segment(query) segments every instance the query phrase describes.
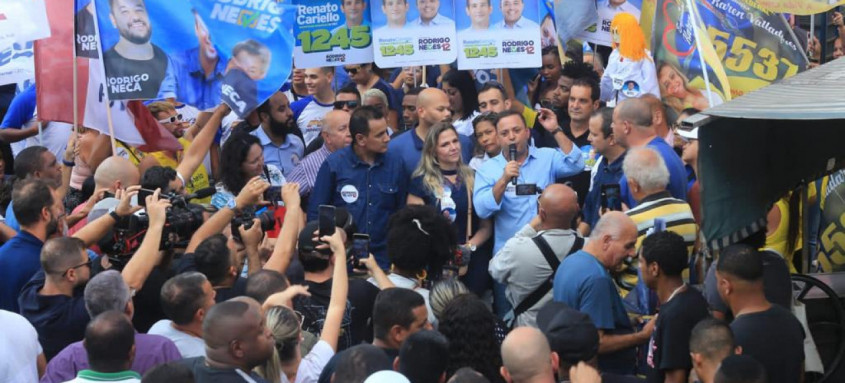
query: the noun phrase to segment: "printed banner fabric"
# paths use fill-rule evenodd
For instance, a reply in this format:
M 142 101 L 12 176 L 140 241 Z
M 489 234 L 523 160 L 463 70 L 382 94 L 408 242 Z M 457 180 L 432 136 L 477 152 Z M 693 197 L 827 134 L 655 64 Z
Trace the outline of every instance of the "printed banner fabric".
M 462 70 L 469 69 L 510 68 L 536 68 L 541 66 L 541 53 L 542 49 L 539 13 L 539 3 L 535 0 L 457 0 L 455 4 L 458 50 L 458 68 Z

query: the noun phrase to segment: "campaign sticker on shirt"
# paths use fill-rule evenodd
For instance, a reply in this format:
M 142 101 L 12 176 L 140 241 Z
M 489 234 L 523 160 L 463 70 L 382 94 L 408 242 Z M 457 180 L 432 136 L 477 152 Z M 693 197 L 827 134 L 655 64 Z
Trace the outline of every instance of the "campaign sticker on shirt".
M 343 200 L 348 204 L 354 203 L 358 200 L 359 194 L 357 188 L 353 185 L 344 185 L 341 189 L 340 193 Z
M 614 91 L 615 90 L 621 90 L 624 84 L 624 78 L 616 76 L 611 75 L 612 82 Z
M 638 97 L 641 93 L 639 84 L 634 81 L 629 80 L 625 82 L 621 90 L 623 94 L 627 97 L 631 98 Z
M 506 187 L 505 194 L 511 196 L 516 196 L 516 186 L 509 182 L 507 186 Z
M 440 201 L 441 212 L 445 217 L 449 218 L 451 222 L 455 222 L 456 218 L 456 205 L 455 201 L 451 198 L 451 189 L 444 186 L 444 191 L 443 196 Z

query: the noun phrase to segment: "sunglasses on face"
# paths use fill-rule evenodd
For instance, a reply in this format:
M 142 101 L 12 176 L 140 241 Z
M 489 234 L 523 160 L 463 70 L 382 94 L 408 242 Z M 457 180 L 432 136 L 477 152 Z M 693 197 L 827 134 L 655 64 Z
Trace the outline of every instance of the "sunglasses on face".
M 360 67 L 353 67 L 351 68 L 344 68 L 346 72 L 350 75 L 355 75 L 360 69 Z
M 62 274 L 63 277 L 67 275 L 70 270 L 77 269 L 83 267 L 88 267 L 90 268 L 93 262 L 93 261 L 89 259 L 87 262 L 76 265 L 69 268 Z
M 357 107 L 359 102 L 355 101 L 337 101 L 333 103 L 333 105 L 335 110 L 339 110 L 345 108 L 343 107 L 348 107 L 349 109 L 353 109 Z
M 162 124 L 180 122 L 182 121 L 182 114 L 177 114 L 177 115 L 167 118 L 160 120 L 157 121 Z

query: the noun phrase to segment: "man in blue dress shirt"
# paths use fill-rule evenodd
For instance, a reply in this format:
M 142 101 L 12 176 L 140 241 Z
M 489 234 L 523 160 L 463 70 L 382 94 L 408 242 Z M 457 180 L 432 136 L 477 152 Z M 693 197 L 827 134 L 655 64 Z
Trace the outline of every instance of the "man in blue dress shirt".
M 427 88 L 419 93 L 416 105 L 416 112 L 418 116 L 418 127 L 394 136 L 389 145 L 389 151 L 402 159 L 405 173 L 410 178 L 417 167 L 421 158 L 424 141 L 431 127 L 437 123 L 445 122 L 450 124 L 451 118 L 448 96 L 442 90 L 435 88 Z M 462 152 L 462 160 L 467 164 L 472 158 L 472 142 L 469 137 L 458 134 Z
M 170 56 L 174 64 L 174 70 L 176 78 L 176 100 L 203 110 L 213 109 L 220 103 L 222 80 L 229 60 L 212 41 L 207 26 L 194 9 L 193 13 L 195 24 L 195 33 L 199 44 L 195 47 Z
M 389 217 L 405 205 L 407 189 L 407 176 L 404 171 L 401 159 L 388 151 L 387 121 L 381 111 L 368 105 L 355 110 L 350 120 L 349 129 L 353 140 L 351 146 L 336 151 L 328 157 L 319 170 L 309 202 L 307 221 L 318 220 L 319 205 L 330 205 L 347 208 L 357 225 L 359 232 L 370 235 L 370 249 L 381 267 L 386 269 L 390 263 L 387 258 L 386 247 L 387 226 Z
M 536 215 L 538 196 L 542 189 L 555 182 L 556 178 L 566 177 L 583 171 L 584 163 L 580 150 L 568 139 L 559 126 L 554 112 L 541 107 L 538 120 L 543 127 L 553 135 L 559 147 L 555 149 L 549 148 L 538 148 L 528 145 L 531 134 L 521 114 L 510 110 L 499 113 L 496 128 L 502 148 L 502 153 L 484 163 L 476 173 L 473 198 L 474 206 L 479 217 L 484 219 L 494 217 L 495 221 L 495 231 L 494 254 L 498 252 L 510 238 Z M 504 295 L 504 286 L 497 284 L 495 289 L 496 313 L 503 318 L 510 308 Z M 534 194 L 517 194 L 517 185 L 523 187 L 533 185 L 537 188 Z M 510 158 L 509 148 L 513 144 L 516 148 L 516 158 Z M 516 180 L 516 185 L 511 181 Z
M 282 92 L 276 92 L 266 101 L 256 109 L 258 115 L 261 121 L 260 127 L 252 132 L 254 136 L 258 137 L 262 146 L 265 164 L 276 166 L 286 177 L 296 167 L 304 156 L 305 145 L 300 132 L 293 117 L 293 113 L 286 95 Z
M 647 146 L 657 151 L 663 159 L 670 173 L 670 181 L 667 188 L 674 198 L 686 200 L 687 186 L 687 174 L 683 163 L 672 147 L 668 145 L 664 139 L 658 136 L 655 129 L 652 125 L 653 118 L 650 104 L 646 100 L 638 98 L 632 98 L 621 101 L 614 110 L 612 128 L 615 141 L 626 149 L 637 147 Z M 627 179 L 624 175 L 619 182 L 622 200 L 629 208 L 634 208 L 637 204 L 627 185 Z

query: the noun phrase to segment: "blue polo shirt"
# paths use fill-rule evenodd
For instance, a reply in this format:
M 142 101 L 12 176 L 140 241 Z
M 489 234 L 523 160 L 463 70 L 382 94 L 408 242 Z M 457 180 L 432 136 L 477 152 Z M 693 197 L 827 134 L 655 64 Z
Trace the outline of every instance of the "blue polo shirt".
M 672 147 L 668 145 L 664 139 L 660 137 L 656 137 L 648 143 L 647 147 L 654 149 L 660 154 L 664 161 L 670 174 L 670 181 L 667 188 L 674 197 L 685 201 L 687 192 L 687 172 L 681 159 L 675 152 Z M 630 209 L 637 206 L 637 201 L 635 201 L 627 185 L 627 178 L 623 175 L 619 182 L 620 184 L 620 191 L 622 199 Z
M 389 143 L 389 152 L 393 153 L 397 156 L 401 158 L 405 172 L 409 178 L 413 173 L 419 164 L 424 143 L 416 133 L 415 129 L 411 129 L 392 137 Z M 473 144 L 469 137 L 458 134 L 459 142 L 460 140 L 463 161 L 468 164 L 472 157 Z
M 556 272 L 553 284 L 553 299 L 590 316 L 597 328 L 607 333 L 616 335 L 633 333 L 633 329 L 620 296 L 612 279 L 604 266 L 597 258 L 582 249 L 564 259 Z M 601 371 L 611 372 L 623 374 L 632 374 L 636 357 L 636 348 L 632 347 L 609 354 L 599 355 L 599 367 Z
M 473 197 L 473 202 L 476 212 L 480 218 L 485 219 L 495 216 L 495 235 L 494 254 L 498 252 L 511 237 L 537 214 L 537 200 L 539 195 L 516 195 L 516 187 L 509 182 L 499 204 L 495 200 L 492 190 L 494 185 L 503 174 L 507 161 L 502 153 L 485 162 L 476 172 Z M 580 173 L 584 168 L 584 162 L 580 150 L 574 144 L 572 150 L 567 155 L 559 149 L 529 147 L 529 153 L 527 159 L 521 164 L 518 184 L 536 184 L 538 188 L 544 189 L 558 178 L 564 177 Z
M 49 360 L 67 346 L 84 338 L 85 328 L 90 320 L 88 313 L 85 308 L 83 293 L 84 289 L 75 289 L 73 296 L 59 295 L 39 295 L 37 291 L 42 290 L 46 277 L 42 269 L 36 273 L 23 289 L 19 298 L 20 312 L 35 328 L 38 334 L 39 341 L 43 348 L 45 356 Z
M 275 166 L 282 171 L 282 174 L 286 176 L 296 167 L 304 156 L 305 146 L 304 142 L 297 136 L 293 134 L 288 134 L 284 143 L 278 146 L 274 144 L 264 131 L 263 127 L 260 126 L 250 133 L 258 138 L 262 147 L 265 164 Z
M 601 186 L 608 184 L 618 184 L 623 175 L 622 164 L 626 155 L 624 153 L 612 163 L 608 163 L 607 159 L 602 157 L 600 161 L 596 166 L 595 173 L 591 183 L 590 189 L 585 199 L 584 206 L 582 210 L 583 216 L 583 221 L 594 228 L 599 218 L 599 211 L 601 207 Z
M 21 231 L 0 248 L 0 309 L 19 313 L 18 297 L 21 290 L 30 278 L 41 269 L 40 258 L 40 253 L 43 245 L 42 241 L 26 231 Z
M 13 207 L 14 201 L 10 201 L 9 205 L 7 207 L 5 214 L 5 224 L 16 231 L 20 233 L 20 226 L 18 222 L 14 213 Z
M 223 79 L 229 59 L 223 55 L 222 50 L 217 47 L 218 61 L 209 77 L 207 78 L 199 60 L 200 46 L 188 50 L 171 54 L 170 57 L 174 64 L 173 69 L 176 79 L 176 99 L 181 102 L 195 107 L 201 110 L 213 109 L 221 102 L 221 88 Z
M 360 233 L 370 234 L 370 249 L 381 267 L 387 269 L 390 264 L 386 251 L 386 240 L 389 217 L 405 205 L 407 194 L 407 176 L 403 169 L 401 159 L 389 152 L 377 157 L 372 166 L 360 160 L 351 147 L 346 147 L 331 154 L 320 168 L 310 197 L 307 216 L 309 221 L 318 219 L 319 205 L 330 205 L 346 208 L 352 216 Z

